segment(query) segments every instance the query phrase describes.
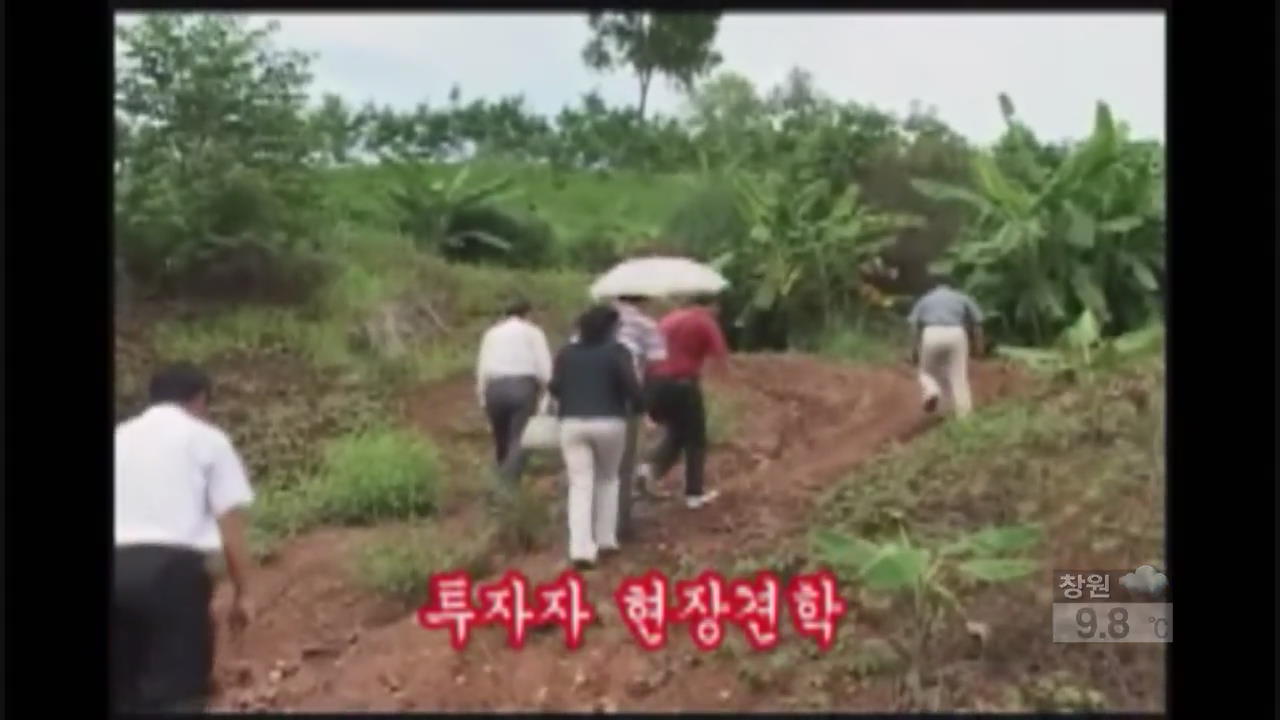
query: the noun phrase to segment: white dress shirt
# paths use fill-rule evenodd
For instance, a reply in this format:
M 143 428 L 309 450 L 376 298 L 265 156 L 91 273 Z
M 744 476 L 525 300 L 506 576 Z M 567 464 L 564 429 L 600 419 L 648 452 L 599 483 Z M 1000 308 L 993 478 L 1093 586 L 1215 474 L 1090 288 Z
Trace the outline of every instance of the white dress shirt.
M 115 545 L 157 544 L 187 547 L 203 552 L 216 551 L 222 546 L 216 519 L 231 509 L 249 504 L 254 499 L 245 469 L 228 436 L 223 431 L 199 419 L 177 405 L 161 403 L 116 426 L 114 445 Z
M 484 387 L 488 380 L 500 377 L 533 377 L 545 385 L 551 380 L 552 360 L 547 340 L 543 331 L 535 325 L 519 317 L 509 317 L 488 329 L 482 339 L 476 366 L 476 390 L 482 405 L 484 400 Z

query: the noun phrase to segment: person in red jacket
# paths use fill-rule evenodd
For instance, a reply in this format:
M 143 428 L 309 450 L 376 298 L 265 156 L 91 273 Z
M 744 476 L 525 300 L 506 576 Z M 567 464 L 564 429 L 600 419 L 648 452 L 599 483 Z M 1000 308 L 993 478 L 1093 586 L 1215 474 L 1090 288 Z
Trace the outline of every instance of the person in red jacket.
M 685 462 L 685 504 L 692 509 L 700 508 L 716 498 L 719 491 L 706 491 L 704 487 L 704 470 L 707 446 L 707 418 L 699 379 L 704 366 L 710 360 L 715 371 L 723 372 L 727 369 L 728 347 L 717 320 L 718 313 L 715 298 L 699 297 L 664 316 L 658 325 L 667 346 L 667 358 L 652 365 L 648 407 L 650 418 L 664 428 L 664 438 L 637 472 L 639 481 L 652 490 L 655 480 L 664 477 L 683 453 Z

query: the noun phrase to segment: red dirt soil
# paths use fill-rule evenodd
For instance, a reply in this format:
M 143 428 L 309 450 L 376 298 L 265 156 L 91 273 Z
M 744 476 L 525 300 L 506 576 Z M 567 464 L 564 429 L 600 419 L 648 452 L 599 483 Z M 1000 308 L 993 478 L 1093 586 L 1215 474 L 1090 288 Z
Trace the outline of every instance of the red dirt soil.
M 559 632 L 532 634 L 521 652 L 506 648 L 503 629 L 477 629 L 463 653 L 450 649 L 446 632 L 422 630 L 411 611 L 360 589 L 350 578 L 351 548 L 385 529 L 319 531 L 293 541 L 254 580 L 259 617 L 239 643 L 219 637 L 216 707 L 219 711 L 274 708 L 305 711 L 486 710 L 783 710 L 782 692 L 754 692 L 728 664 L 695 650 L 680 625 L 673 628 L 669 645 L 659 653 L 640 650 L 619 618 L 611 596 L 621 578 L 655 568 L 717 569 L 727 574 L 726 560 L 757 547 L 766 553 L 803 529 L 824 489 L 890 442 L 906 440 L 927 428 L 910 368 L 864 368 L 833 365 L 799 354 L 737 356 L 728 377 L 710 380 L 708 394 L 731 398 L 736 408 L 733 439 L 712 448 L 707 484 L 722 491 L 716 503 L 696 512 L 673 502 L 637 505 L 636 536 L 616 555 L 585 576 L 588 595 L 601 618 L 587 629 L 583 647 L 570 653 Z M 428 388 L 409 402 L 415 423 L 446 449 L 452 443 L 485 447 L 487 432 L 476 408 L 470 379 L 460 378 Z M 500 559 L 495 569 L 520 569 L 534 585 L 550 580 L 565 567 L 562 509 L 555 540 L 547 551 Z M 1016 388 L 1019 377 L 1005 366 L 979 362 L 971 370 L 976 403 L 985 403 Z M 848 709 L 889 709 L 881 687 L 863 692 Z M 440 521 L 464 537 L 472 514 L 465 510 Z M 559 496 L 557 477 L 542 477 L 532 481 Z M 215 601 L 215 613 L 223 615 L 225 592 Z M 667 488 L 674 491 L 680 478 L 676 471 Z

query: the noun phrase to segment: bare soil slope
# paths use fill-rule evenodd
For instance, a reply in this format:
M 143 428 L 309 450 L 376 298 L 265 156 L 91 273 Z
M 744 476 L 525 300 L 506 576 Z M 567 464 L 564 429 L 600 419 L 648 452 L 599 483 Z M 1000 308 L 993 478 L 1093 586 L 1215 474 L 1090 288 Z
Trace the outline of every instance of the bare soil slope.
M 710 382 L 709 393 L 731 399 L 737 410 L 733 437 L 714 447 L 709 463 L 708 484 L 723 491 L 720 500 L 701 511 L 689 511 L 674 502 L 638 505 L 636 538 L 587 577 L 588 595 L 601 616 L 578 651 L 567 651 L 559 631 L 534 635 L 520 652 L 508 649 L 501 629 L 478 629 L 464 653 L 451 650 L 446 633 L 420 629 L 410 610 L 361 590 L 351 581 L 348 559 L 355 544 L 388 529 L 325 529 L 292 541 L 258 579 L 259 618 L 243 641 L 218 640 L 218 709 L 283 708 L 298 710 L 480 710 L 488 709 L 637 710 L 786 710 L 785 692 L 758 692 L 729 664 L 695 650 L 680 625 L 673 628 L 667 649 L 650 653 L 637 648 L 611 600 L 619 580 L 655 567 L 683 579 L 711 567 L 729 575 L 729 563 L 755 549 L 764 554 L 804 531 L 818 498 L 829 485 L 888 443 L 907 440 L 926 427 L 911 371 L 906 368 L 858 368 L 833 365 L 802 355 L 738 356 L 729 376 Z M 455 444 L 483 448 L 487 439 L 467 377 L 427 387 L 408 402 L 414 422 L 446 449 Z M 565 565 L 562 507 L 555 540 L 545 551 L 498 559 L 497 570 L 519 569 L 535 584 L 553 579 Z M 1015 389 L 1019 377 L 1004 366 L 979 362 L 972 370 L 976 401 L 982 403 Z M 464 508 L 439 521 L 464 538 L 476 519 L 474 508 Z M 889 701 L 882 688 L 862 693 L 854 709 L 886 709 Z M 551 475 L 530 479 L 548 496 L 561 496 L 559 478 Z M 668 481 L 677 489 L 678 472 Z

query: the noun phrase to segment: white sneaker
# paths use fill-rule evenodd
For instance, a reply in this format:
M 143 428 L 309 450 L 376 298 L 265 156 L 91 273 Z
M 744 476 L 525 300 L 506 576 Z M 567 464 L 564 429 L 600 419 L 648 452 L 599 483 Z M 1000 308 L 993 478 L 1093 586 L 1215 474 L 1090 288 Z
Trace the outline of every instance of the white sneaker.
M 709 504 L 719 496 L 719 490 L 713 490 L 698 496 L 686 496 L 686 506 L 690 509 L 697 509 Z

